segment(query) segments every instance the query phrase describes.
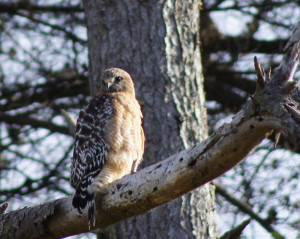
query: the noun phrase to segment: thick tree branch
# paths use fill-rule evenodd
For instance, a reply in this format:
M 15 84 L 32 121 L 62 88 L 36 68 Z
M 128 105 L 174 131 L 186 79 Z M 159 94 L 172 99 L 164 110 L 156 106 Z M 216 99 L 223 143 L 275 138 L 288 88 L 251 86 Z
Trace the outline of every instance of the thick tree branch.
M 35 118 L 31 116 L 21 116 L 17 115 L 15 116 L 0 112 L 0 122 L 5 122 L 11 124 L 16 124 L 22 126 L 27 125 L 31 125 L 32 128 L 43 128 L 47 129 L 52 132 L 56 132 L 67 135 L 70 135 L 69 129 L 67 127 L 58 125 L 53 123 L 49 121 L 45 121 L 40 119 Z
M 242 110 L 230 125 L 228 124 L 220 128 L 214 135 L 204 142 L 190 149 L 181 152 L 163 161 L 143 169 L 135 174 L 126 176 L 112 185 L 108 194 L 103 197 L 98 204 L 96 227 L 102 227 L 131 216 L 138 215 L 164 203 L 168 202 L 205 183 L 220 175 L 238 163 L 241 159 L 245 157 L 250 150 L 264 138 L 266 132 L 273 128 L 280 128 L 280 123 L 276 118 L 259 116 L 248 118 L 244 118 Z M 11 234 L 18 238 L 22 238 L 30 233 L 33 238 L 58 238 L 69 235 L 76 234 L 88 231 L 87 217 L 86 212 L 81 216 L 75 210 L 71 204 L 71 197 L 60 199 L 36 207 L 23 209 L 5 214 L 0 217 L 0 228 L 3 238 L 9 238 Z M 246 138 L 240 145 L 241 138 Z M 39 230 L 35 231 L 37 227 Z
M 256 91 L 252 97 L 235 116 L 230 124 L 225 124 L 206 140 L 192 148 L 182 151 L 160 162 L 143 169 L 132 175 L 128 175 L 112 184 L 107 195 L 100 195 L 96 194 L 97 208 L 96 228 L 105 226 L 132 216 L 144 213 L 162 204 L 170 201 L 202 185 L 219 176 L 236 165 L 264 138 L 267 133 L 273 130 L 285 133 L 298 145 L 300 141 L 299 100 L 299 89 L 292 78 L 299 60 L 300 44 L 299 24 L 293 33 L 292 40 L 289 44 L 281 65 L 276 69 L 274 74 L 271 78 L 263 72 L 262 68 L 257 62 L 255 64 L 259 79 Z M 58 238 L 88 231 L 87 216 L 86 211 L 80 216 L 71 205 L 71 196 L 43 204 L 37 207 L 27 208 L 5 214 L 0 216 L 0 234 L 2 238 L 24 238 L 24 235 L 31 235 L 31 238 Z
M 225 52 L 229 52 L 231 55 L 245 53 L 252 53 L 275 54 L 280 54 L 285 44 L 286 40 L 282 39 L 278 39 L 271 41 L 261 40 L 255 39 L 252 35 L 230 36 L 222 34 L 218 29 L 215 24 L 208 12 L 202 11 L 201 18 L 201 27 L 200 29 L 201 41 L 203 45 L 201 50 L 205 60 L 204 63 L 209 59 L 210 54 L 224 51 Z M 256 17 L 253 18 L 256 19 Z
M 270 41 L 258 40 L 256 39 L 243 36 L 237 37 L 226 36 L 222 36 L 222 37 L 217 39 L 217 38 L 205 45 L 205 51 L 211 53 L 222 51 L 234 52 L 243 53 L 247 53 L 252 52 L 252 53 L 275 54 L 279 54 L 286 40 L 278 40 Z
M 19 108 L 37 102 L 41 103 L 50 102 L 60 98 L 77 96 L 81 94 L 89 95 L 89 89 L 86 82 L 87 80 L 85 76 L 76 74 L 72 75 L 61 74 L 53 72 L 42 72 L 43 76 L 48 79 L 46 83 L 40 84 L 30 88 L 27 84 L 20 85 L 16 88 L 12 89 L 3 87 L 1 90 L 1 100 L 7 99 L 7 103 L 0 106 L 0 111 L 6 111 Z M 57 90 L 59 89 L 65 89 L 63 90 Z
M 29 1 L 21 1 L 17 2 L 12 2 L 0 3 L 0 13 L 6 13 L 15 14 L 15 13 L 20 11 L 21 10 L 30 11 L 49 12 L 62 13 L 66 13 L 83 12 L 83 8 L 79 5 L 70 6 L 66 6 L 46 5 L 41 5 L 33 4 Z

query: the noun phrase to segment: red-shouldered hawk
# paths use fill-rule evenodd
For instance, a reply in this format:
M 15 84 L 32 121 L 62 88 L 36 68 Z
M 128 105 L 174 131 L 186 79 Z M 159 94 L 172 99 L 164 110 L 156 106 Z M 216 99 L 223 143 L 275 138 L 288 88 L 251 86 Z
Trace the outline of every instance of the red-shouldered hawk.
M 89 228 L 93 219 L 93 225 L 95 225 L 95 209 L 94 192 L 95 190 L 105 193 L 109 184 L 125 175 L 136 171 L 137 167 L 141 162 L 144 150 L 144 134 L 142 126 L 142 114 L 140 106 L 135 97 L 135 91 L 133 82 L 129 74 L 123 70 L 116 68 L 106 69 L 102 76 L 100 89 L 97 94 L 80 113 L 77 122 L 75 142 L 71 167 L 71 184 L 76 190 L 72 204 L 80 214 L 87 205 L 88 209 L 88 218 Z

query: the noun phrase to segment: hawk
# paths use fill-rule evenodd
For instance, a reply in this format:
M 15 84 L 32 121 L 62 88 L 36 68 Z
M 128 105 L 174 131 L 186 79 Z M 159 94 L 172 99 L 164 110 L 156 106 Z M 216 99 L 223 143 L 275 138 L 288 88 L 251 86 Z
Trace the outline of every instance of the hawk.
M 91 224 L 95 225 L 95 216 L 96 210 L 94 198 L 94 190 L 104 194 L 107 192 L 109 184 L 121 178 L 125 175 L 135 172 L 142 159 L 144 148 L 144 134 L 142 126 L 142 114 L 140 106 L 135 96 L 135 91 L 133 82 L 129 74 L 123 70 L 116 68 L 106 69 L 102 76 L 100 90 L 96 95 L 80 113 L 77 122 L 72 162 L 71 163 L 71 184 L 76 191 L 71 204 L 81 213 L 86 206 L 88 209 L 88 224 L 90 229 Z

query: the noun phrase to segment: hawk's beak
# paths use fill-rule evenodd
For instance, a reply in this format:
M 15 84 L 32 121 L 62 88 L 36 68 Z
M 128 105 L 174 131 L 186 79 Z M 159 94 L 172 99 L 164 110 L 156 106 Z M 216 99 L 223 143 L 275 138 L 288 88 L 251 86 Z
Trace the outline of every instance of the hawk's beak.
M 111 78 L 107 78 L 106 80 L 105 78 L 106 88 L 109 89 L 112 84 L 113 83 Z

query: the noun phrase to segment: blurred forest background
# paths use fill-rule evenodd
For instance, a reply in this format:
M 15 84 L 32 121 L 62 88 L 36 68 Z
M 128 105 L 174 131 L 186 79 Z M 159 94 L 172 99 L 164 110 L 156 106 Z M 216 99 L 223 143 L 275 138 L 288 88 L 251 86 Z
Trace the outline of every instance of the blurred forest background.
M 0 5 L 0 155 L 0 203 L 9 202 L 9 211 L 68 195 L 73 193 L 69 183 L 70 174 L 69 169 L 73 146 L 73 137 L 67 125 L 64 111 L 77 118 L 79 111 L 89 100 L 87 36 L 83 9 L 79 0 L 35 0 L 21 0 L 17 1 L 1 0 Z M 253 57 L 257 56 L 260 62 L 267 66 L 276 67 L 281 60 L 282 50 L 292 28 L 300 18 L 300 1 L 262 0 L 236 1 L 204 0 L 201 12 L 201 20 L 200 24 L 201 48 L 210 131 L 211 133 L 224 122 L 228 121 L 254 91 L 256 76 L 253 65 Z M 220 234 L 234 227 L 248 218 L 254 218 L 245 231 L 244 238 L 275 238 L 271 233 L 271 227 L 287 238 L 300 238 L 300 192 L 299 175 L 300 161 L 299 152 L 292 152 L 293 147 L 282 136 L 276 148 L 272 135 L 268 140 L 264 140 L 258 148 L 242 163 L 215 181 L 216 187 L 218 222 Z M 92 233 L 79 238 L 93 238 Z M 299 80 L 299 71 L 296 75 Z

